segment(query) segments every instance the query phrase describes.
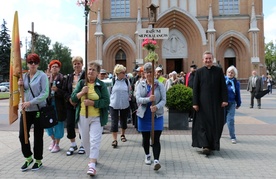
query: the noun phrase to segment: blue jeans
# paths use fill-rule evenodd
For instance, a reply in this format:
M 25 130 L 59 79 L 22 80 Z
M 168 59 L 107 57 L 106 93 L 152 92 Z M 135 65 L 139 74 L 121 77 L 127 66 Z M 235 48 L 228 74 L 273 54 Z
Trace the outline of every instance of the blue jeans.
M 272 85 L 268 85 L 267 87 L 269 91 L 270 94 L 272 94 Z
M 236 102 L 228 102 L 228 106 L 226 106 L 226 121 L 228 128 L 231 140 L 232 139 L 236 139 L 235 132 L 234 119 L 236 106 Z

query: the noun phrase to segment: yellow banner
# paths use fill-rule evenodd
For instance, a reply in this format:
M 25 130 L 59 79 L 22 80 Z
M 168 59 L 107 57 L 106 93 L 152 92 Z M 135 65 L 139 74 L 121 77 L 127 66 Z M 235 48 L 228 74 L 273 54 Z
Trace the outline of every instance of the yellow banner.
M 20 98 L 20 92 L 18 86 L 18 80 L 20 77 L 22 73 L 22 65 L 21 61 L 20 44 L 19 28 L 18 17 L 18 12 L 16 11 L 14 15 L 14 22 L 12 31 L 12 35 L 10 61 L 10 73 L 9 77 L 10 83 L 10 89 L 9 118 L 10 125 L 18 119 L 18 113 Z

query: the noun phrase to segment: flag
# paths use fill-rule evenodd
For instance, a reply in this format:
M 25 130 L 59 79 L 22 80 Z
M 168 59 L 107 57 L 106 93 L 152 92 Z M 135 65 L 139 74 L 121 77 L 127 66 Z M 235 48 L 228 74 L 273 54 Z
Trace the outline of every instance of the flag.
M 10 61 L 10 73 L 9 77 L 10 83 L 10 87 L 9 116 L 9 121 L 11 125 L 14 122 L 18 119 L 18 113 L 20 98 L 20 92 L 18 86 L 18 80 L 22 75 L 22 66 L 21 61 L 20 44 L 19 29 L 18 18 L 18 12 L 16 11 L 14 15 L 14 22 L 12 31 L 12 35 Z

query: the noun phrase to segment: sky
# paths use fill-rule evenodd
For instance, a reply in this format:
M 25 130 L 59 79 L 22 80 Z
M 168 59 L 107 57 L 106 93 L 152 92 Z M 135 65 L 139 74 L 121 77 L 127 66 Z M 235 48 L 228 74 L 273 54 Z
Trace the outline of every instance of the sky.
M 23 44 L 20 52 L 24 54 L 26 51 L 26 37 L 27 41 L 31 41 L 31 34 L 27 32 L 32 30 L 32 22 L 34 22 L 34 32 L 44 35 L 50 38 L 52 43 L 58 42 L 66 46 L 72 50 L 72 56 L 81 55 L 84 59 L 85 47 L 84 41 L 85 37 L 85 26 L 84 7 L 76 5 L 77 0 L 8 0 L 1 4 L 0 9 L 0 24 L 3 25 L 3 18 L 7 22 L 7 26 L 10 31 L 12 31 L 13 21 L 15 11 L 18 11 L 19 27 L 20 38 Z
M 84 47 L 85 31 L 84 22 L 85 24 L 84 7 L 76 5 L 77 0 L 5 0 L 0 7 L 0 24 L 3 25 L 3 18 L 7 22 L 7 26 L 10 31 L 12 30 L 14 14 L 18 10 L 19 22 L 20 38 L 23 44 L 21 51 L 23 55 L 26 51 L 26 39 L 31 42 L 31 36 L 28 31 L 32 30 L 32 22 L 34 22 L 34 31 L 39 34 L 42 34 L 50 38 L 52 43 L 58 42 L 66 46 L 72 50 L 72 56 L 80 55 L 84 58 L 85 49 Z M 276 41 L 276 0 L 263 0 L 264 26 L 265 42 Z

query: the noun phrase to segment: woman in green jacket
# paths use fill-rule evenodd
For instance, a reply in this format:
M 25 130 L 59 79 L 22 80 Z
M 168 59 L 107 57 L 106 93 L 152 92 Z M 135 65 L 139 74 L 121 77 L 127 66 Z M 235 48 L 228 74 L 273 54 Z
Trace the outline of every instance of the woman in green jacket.
M 98 158 L 103 128 L 106 124 L 108 120 L 108 108 L 110 101 L 109 94 L 105 83 L 98 79 L 97 77 L 100 72 L 100 65 L 95 62 L 89 62 L 87 69 L 87 81 L 84 80 L 80 80 L 77 85 L 71 96 L 72 101 L 78 104 L 76 110 L 76 121 L 78 124 L 79 131 L 81 135 L 81 139 L 85 149 L 87 155 L 89 156 L 90 160 L 88 164 L 88 168 L 87 174 L 93 176 L 96 174 L 96 163 Z

